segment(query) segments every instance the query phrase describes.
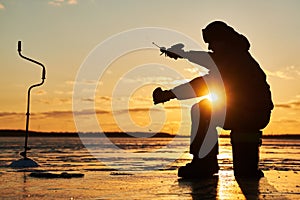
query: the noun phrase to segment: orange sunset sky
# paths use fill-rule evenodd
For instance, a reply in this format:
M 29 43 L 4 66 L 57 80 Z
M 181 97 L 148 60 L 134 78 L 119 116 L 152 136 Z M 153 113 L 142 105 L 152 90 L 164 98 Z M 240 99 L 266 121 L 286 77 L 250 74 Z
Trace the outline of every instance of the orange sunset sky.
M 90 118 L 88 110 L 74 110 L 72 103 L 77 74 L 84 61 L 96 46 L 111 37 L 122 32 L 138 28 L 155 27 L 177 31 L 196 41 L 203 50 L 207 50 L 207 45 L 202 41 L 201 29 L 214 20 L 222 20 L 247 37 L 251 44 L 250 52 L 259 63 L 267 75 L 271 89 L 275 106 L 270 123 L 263 132 L 270 134 L 294 134 L 299 133 L 300 121 L 300 20 L 300 1 L 293 0 L 282 1 L 278 0 L 268 1 L 214 1 L 191 0 L 143 1 L 138 0 L 122 1 L 112 0 L 108 1 L 82 0 L 48 0 L 34 1 L 0 0 L 0 21 L 1 33 L 0 58 L 1 90 L 0 103 L 0 129 L 25 129 L 25 120 L 27 88 L 32 84 L 40 81 L 40 68 L 20 58 L 17 52 L 17 41 L 21 40 L 23 45 L 22 49 L 24 54 L 43 63 L 47 69 L 47 78 L 44 85 L 32 91 L 30 130 L 41 131 L 76 131 L 73 112 L 78 115 L 84 131 L 98 131 L 89 124 Z M 159 55 L 159 51 L 149 42 L 149 48 L 127 53 L 112 61 L 106 71 L 96 82 L 95 98 L 89 98 L 83 95 L 80 99 L 83 104 L 92 102 L 99 124 L 104 131 L 124 131 L 123 127 L 128 131 L 162 131 L 189 135 L 189 110 L 192 101 L 181 102 L 173 100 L 162 105 L 153 106 L 151 93 L 155 87 L 160 86 L 171 88 L 182 82 L 179 77 L 175 76 L 136 74 L 135 81 L 142 86 L 128 93 L 124 87 L 124 92 L 113 97 L 113 90 L 124 75 L 137 66 L 156 64 L 163 65 L 176 70 L 187 80 L 191 79 L 204 72 L 184 60 L 175 61 Z M 106 52 L 98 56 L 110 56 L 116 50 L 108 48 Z M 170 40 L 159 45 L 166 46 L 171 45 Z M 134 38 L 129 38 L 128 44 L 135 42 Z M 117 120 L 122 120 L 122 127 L 118 126 Z M 117 105 L 112 110 L 112 104 Z M 128 118 L 121 117 L 129 114 Z M 85 84 L 90 84 L 87 79 Z M 129 82 L 134 79 L 125 80 Z M 126 119 L 131 121 L 127 123 Z

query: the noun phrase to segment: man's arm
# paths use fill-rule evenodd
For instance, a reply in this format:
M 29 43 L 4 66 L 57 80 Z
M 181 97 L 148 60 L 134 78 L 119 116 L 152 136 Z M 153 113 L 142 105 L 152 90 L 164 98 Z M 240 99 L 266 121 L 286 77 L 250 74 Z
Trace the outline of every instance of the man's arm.
M 208 93 L 208 89 L 206 84 L 203 78 L 202 77 L 198 77 L 187 83 L 178 86 L 171 90 L 163 90 L 159 87 L 154 90 L 153 93 L 153 98 L 154 104 L 163 103 L 168 101 L 174 98 L 176 98 L 179 100 L 194 98 L 207 95 Z
M 184 45 L 180 43 L 178 44 L 176 44 L 165 50 L 165 55 L 176 60 L 179 58 L 185 59 L 189 60 L 189 61 L 206 68 L 210 69 L 216 66 L 212 59 L 210 55 L 211 53 L 204 51 L 184 51 L 183 49 Z
M 207 85 L 205 81 L 202 77 L 197 77 L 189 82 L 178 86 L 174 88 L 171 90 L 175 95 L 178 100 L 181 100 L 193 98 L 204 96 L 208 94 L 208 89 Z

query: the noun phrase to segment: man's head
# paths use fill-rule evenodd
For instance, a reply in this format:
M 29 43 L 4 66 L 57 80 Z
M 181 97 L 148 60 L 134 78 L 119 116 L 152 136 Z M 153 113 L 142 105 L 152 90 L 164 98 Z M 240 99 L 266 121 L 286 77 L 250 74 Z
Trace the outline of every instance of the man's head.
M 250 45 L 247 39 L 242 35 L 236 32 L 233 28 L 229 26 L 225 23 L 221 21 L 215 21 L 209 24 L 208 24 L 206 28 L 202 29 L 203 37 L 204 41 L 209 44 L 209 49 L 215 51 L 220 51 L 221 49 L 225 49 L 232 48 L 242 50 L 249 50 L 250 46 Z
M 211 23 L 207 25 L 208 26 L 204 29 L 202 29 L 203 37 L 204 41 L 207 43 L 209 43 L 215 41 L 221 41 L 225 40 L 228 35 L 230 31 L 234 31 L 233 28 L 230 27 L 225 23 L 221 21 L 215 21 Z

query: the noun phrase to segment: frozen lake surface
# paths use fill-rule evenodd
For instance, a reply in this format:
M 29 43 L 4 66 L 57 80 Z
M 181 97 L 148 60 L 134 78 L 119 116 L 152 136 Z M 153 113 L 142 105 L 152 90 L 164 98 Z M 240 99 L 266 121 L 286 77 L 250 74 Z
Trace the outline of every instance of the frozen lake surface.
M 177 178 L 177 168 L 189 162 L 191 158 L 188 152 L 189 138 L 181 138 L 85 138 L 82 142 L 79 138 L 65 137 L 58 138 L 46 137 L 35 137 L 29 138 L 29 146 L 33 149 L 28 153 L 29 157 L 39 163 L 40 167 L 29 169 L 13 169 L 6 166 L 12 162 L 20 158 L 19 153 L 22 149 L 23 143 L 23 138 L 13 137 L 0 137 L 0 144 L 1 151 L 0 158 L 1 193 L 0 198 L 15 199 L 136 199 L 270 199 L 300 199 L 300 140 L 264 139 L 260 152 L 260 168 L 265 172 L 265 177 L 258 181 L 237 182 L 233 176 L 232 165 L 232 158 L 230 140 L 226 138 L 219 139 L 220 150 L 219 159 L 220 170 L 218 176 L 209 180 L 199 180 L 185 181 Z M 44 171 L 57 173 L 64 172 L 75 173 L 79 172 L 84 174 L 84 178 L 60 179 L 52 179 L 29 177 L 30 172 L 42 172 Z

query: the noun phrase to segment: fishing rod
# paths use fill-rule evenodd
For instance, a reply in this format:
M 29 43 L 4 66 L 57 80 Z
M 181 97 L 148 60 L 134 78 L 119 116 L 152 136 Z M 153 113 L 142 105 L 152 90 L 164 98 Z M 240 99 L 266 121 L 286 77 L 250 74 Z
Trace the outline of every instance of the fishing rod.
M 25 138 L 24 151 L 20 153 L 21 157 L 22 155 L 24 159 L 27 159 L 27 150 L 31 150 L 30 149 L 28 146 L 28 140 L 29 132 L 28 134 L 29 125 L 30 107 L 30 96 L 31 90 L 35 87 L 41 86 L 43 84 L 46 77 L 46 71 L 45 66 L 41 63 L 37 61 L 27 57 L 23 55 L 22 56 L 21 50 L 22 52 L 21 45 L 21 41 L 18 41 L 18 48 L 17 50 L 21 58 L 25 59 L 26 60 L 34 63 L 42 67 L 42 81 L 39 83 L 32 85 L 28 88 L 27 99 L 27 104 L 26 121 L 26 133 Z
M 161 53 L 160 55 L 161 55 L 165 54 L 163 55 L 167 56 L 171 58 L 174 58 L 176 60 L 178 58 L 183 58 L 183 57 L 169 50 L 172 48 L 174 48 L 171 50 L 175 50 L 175 48 L 181 49 L 184 46 L 182 45 L 181 44 L 177 46 L 177 45 L 174 46 L 170 48 L 166 49 L 165 47 L 161 47 L 155 43 L 153 41 L 152 44 L 159 48 Z
M 161 54 L 160 55 L 166 54 L 164 55 L 166 56 L 167 55 L 167 51 L 165 47 L 161 47 L 155 43 L 153 41 L 152 44 L 159 48 L 161 52 Z

